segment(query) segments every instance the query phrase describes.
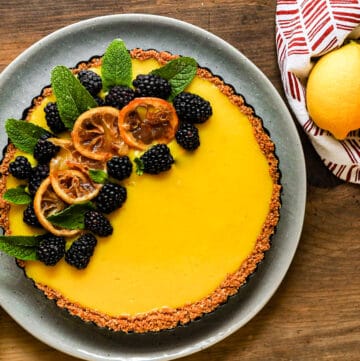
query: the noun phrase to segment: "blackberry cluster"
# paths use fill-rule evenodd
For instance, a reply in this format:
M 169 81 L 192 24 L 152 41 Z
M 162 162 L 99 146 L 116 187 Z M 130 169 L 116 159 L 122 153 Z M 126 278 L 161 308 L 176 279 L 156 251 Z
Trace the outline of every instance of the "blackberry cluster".
M 76 240 L 72 244 L 70 248 L 66 251 L 65 256 L 65 261 L 72 266 L 76 267 L 78 269 L 82 269 L 86 268 L 97 244 L 97 239 L 91 233 L 87 233 L 82 235 Z
M 199 133 L 198 130 L 195 125 L 191 123 L 181 122 L 175 134 L 175 138 L 178 144 L 183 148 L 187 150 L 192 151 L 196 150 L 200 145 Z
M 40 237 L 39 235 L 40 241 L 36 251 L 37 259 L 42 262 L 46 265 L 51 266 L 55 265 L 65 254 L 65 238 L 52 235 L 53 234 L 46 234 Z
M 33 203 L 30 203 L 26 208 L 23 213 L 23 222 L 27 224 L 28 225 L 35 227 L 42 228 L 42 226 L 39 221 L 36 215 L 34 208 Z
M 175 97 L 173 101 L 173 105 L 180 120 L 187 122 L 194 123 L 202 123 L 206 121 L 212 114 L 212 109 L 210 103 L 198 95 L 186 92 L 182 92 Z
M 29 161 L 26 157 L 22 156 L 17 156 L 15 160 L 9 164 L 9 171 L 15 178 L 22 179 L 28 179 L 31 173 L 31 165 Z
M 126 105 L 132 100 L 135 98 L 135 94 L 134 90 L 128 87 L 124 86 L 113 86 L 109 91 L 105 98 L 105 104 L 111 106 L 112 106 L 118 109 L 121 109 Z
M 45 112 L 45 118 L 48 126 L 53 133 L 57 134 L 66 130 L 66 128 L 64 124 L 61 119 L 58 109 L 57 104 L 54 102 L 50 102 L 45 106 L 44 110 Z
M 44 164 L 49 162 L 57 153 L 60 149 L 60 147 L 47 140 L 46 138 L 42 137 L 37 141 L 37 142 L 34 148 L 33 155 L 36 160 L 40 163 Z
M 127 193 L 126 188 L 118 184 L 112 183 L 106 183 L 101 189 L 95 200 L 97 208 L 100 212 L 106 213 L 110 213 L 115 210 L 121 207 L 127 198 Z
M 118 180 L 123 180 L 127 178 L 131 175 L 133 167 L 132 163 L 129 158 L 128 156 L 114 156 L 108 161 L 107 162 L 107 171 L 109 175 L 110 176 Z
M 102 237 L 108 236 L 112 234 L 113 230 L 113 228 L 109 221 L 103 214 L 98 211 L 94 210 L 90 210 L 85 213 L 84 221 L 85 229 L 86 229 L 95 234 Z
M 42 182 L 49 174 L 49 166 L 46 164 L 38 164 L 38 165 L 33 168 L 32 168 L 28 183 L 28 188 L 30 195 L 34 196 L 37 190 Z
M 78 74 L 78 78 L 80 82 L 88 91 L 91 95 L 95 96 L 101 91 L 102 87 L 102 80 L 100 76 L 94 72 L 89 70 L 81 70 Z
M 164 171 L 169 170 L 174 162 L 174 160 L 170 152 L 170 150 L 166 144 L 156 144 L 148 150 L 139 158 L 140 162 L 140 166 L 141 170 L 145 173 L 152 174 L 158 174 Z
M 153 74 L 145 74 L 147 75 L 140 74 L 135 78 L 132 85 L 136 88 L 135 92 L 138 97 L 156 97 L 166 99 L 170 96 L 171 92 L 171 87 L 170 83 L 166 80 L 157 75 Z

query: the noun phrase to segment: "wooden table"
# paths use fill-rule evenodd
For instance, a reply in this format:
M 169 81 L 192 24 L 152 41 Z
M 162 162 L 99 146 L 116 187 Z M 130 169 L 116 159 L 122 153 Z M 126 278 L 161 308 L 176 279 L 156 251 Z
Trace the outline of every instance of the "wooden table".
M 226 339 L 210 348 L 182 359 L 188 361 L 264 361 L 360 360 L 360 284 L 359 279 L 360 257 L 360 186 L 341 183 L 331 175 L 322 164 L 300 129 L 300 134 L 303 139 L 308 173 L 308 194 L 304 227 L 298 251 L 287 275 L 277 292 L 263 310 L 244 327 Z M 275 0 L 173 1 L 146 1 L 80 0 L 76 2 L 68 0 L 18 0 L 14 1 L 0 0 L 0 71 L 4 69 L 13 59 L 32 44 L 55 30 L 83 19 L 107 14 L 140 12 L 169 16 L 192 23 L 216 34 L 240 50 L 264 72 L 282 95 L 282 86 L 277 64 L 274 38 Z M 0 360 L 25 361 L 75 361 L 76 359 L 52 349 L 27 333 L 0 308 Z

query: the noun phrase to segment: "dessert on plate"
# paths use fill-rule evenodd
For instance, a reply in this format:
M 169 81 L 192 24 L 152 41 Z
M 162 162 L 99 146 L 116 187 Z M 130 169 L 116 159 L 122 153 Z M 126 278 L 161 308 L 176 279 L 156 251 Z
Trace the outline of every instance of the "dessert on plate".
M 1 174 L 0 224 L 4 231 L 0 241 L 0 250 L 14 256 L 27 277 L 50 299 L 55 300 L 58 306 L 88 322 L 117 331 L 140 333 L 168 329 L 187 323 L 215 310 L 240 288 L 254 271 L 268 249 L 279 219 L 280 191 L 279 171 L 274 144 L 254 111 L 234 89 L 208 69 L 200 67 L 194 59 L 162 51 L 135 49 L 128 51 L 121 40 L 115 39 L 108 47 L 104 55 L 79 63 L 71 69 L 58 65 L 51 73 L 51 82 L 24 112 L 24 120 L 8 119 L 5 126 L 9 139 L 0 168 Z

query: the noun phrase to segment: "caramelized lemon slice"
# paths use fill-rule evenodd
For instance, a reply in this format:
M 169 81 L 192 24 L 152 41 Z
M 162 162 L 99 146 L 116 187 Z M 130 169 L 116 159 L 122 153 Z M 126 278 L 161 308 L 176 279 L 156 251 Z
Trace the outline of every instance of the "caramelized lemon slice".
M 89 200 L 95 197 L 98 193 L 102 185 L 93 182 L 90 178 L 88 173 L 89 169 L 104 169 L 105 165 L 103 162 L 85 157 L 78 152 L 70 139 L 61 139 L 55 138 L 53 140 L 54 144 L 59 145 L 61 149 L 57 156 L 50 161 L 50 180 L 54 191 L 62 200 L 69 204 L 81 203 Z
M 61 148 L 56 157 L 53 158 L 50 163 L 50 173 L 60 170 L 69 169 L 76 169 L 81 171 L 87 174 L 89 169 L 105 169 L 105 163 L 94 159 L 86 157 L 76 150 L 73 143 L 71 139 L 67 139 L 53 138 L 52 141 L 53 143 Z
M 84 156 L 92 159 L 105 161 L 109 159 L 114 155 L 124 155 L 128 153 L 128 147 L 120 136 L 118 125 L 119 111 L 115 108 L 107 106 L 93 108 L 81 114 L 75 123 L 71 135 L 75 149 Z
M 41 225 L 47 230 L 53 234 L 57 236 L 73 236 L 80 232 L 80 230 L 71 230 L 58 227 L 50 223 L 47 219 L 49 216 L 59 212 L 68 206 L 64 201 L 60 199 L 54 190 L 51 183 L 50 177 L 47 177 L 42 183 L 36 193 L 34 199 L 34 207 L 35 213 Z
M 87 174 L 78 170 L 58 170 L 50 173 L 50 178 L 53 189 L 58 196 L 64 201 L 69 204 L 75 204 L 82 203 L 89 200 L 93 199 L 98 193 L 101 187 L 101 185 L 93 182 Z
M 168 143 L 174 138 L 179 122 L 176 112 L 172 104 L 163 99 L 150 97 L 144 97 L 142 98 L 136 98 L 120 110 L 119 117 L 119 127 L 121 136 L 129 146 L 137 149 L 144 150 L 152 143 Z

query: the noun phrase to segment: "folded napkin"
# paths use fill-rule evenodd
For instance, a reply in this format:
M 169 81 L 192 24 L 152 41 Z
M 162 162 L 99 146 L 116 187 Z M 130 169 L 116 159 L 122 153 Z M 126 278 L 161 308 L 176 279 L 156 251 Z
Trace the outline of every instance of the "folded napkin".
M 278 61 L 285 93 L 290 107 L 324 163 L 333 174 L 345 181 L 360 184 L 360 130 L 350 132 L 347 138 L 341 141 L 337 140 L 328 132 L 317 127 L 308 114 L 305 102 L 305 95 L 306 89 L 304 85 L 312 67 L 312 57 L 318 57 L 342 45 L 346 38 L 360 38 L 360 1 L 354 0 L 278 0 L 276 11 L 276 42 Z

